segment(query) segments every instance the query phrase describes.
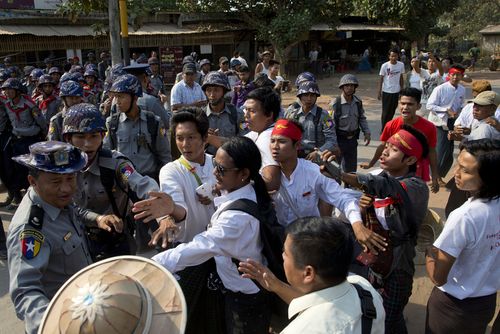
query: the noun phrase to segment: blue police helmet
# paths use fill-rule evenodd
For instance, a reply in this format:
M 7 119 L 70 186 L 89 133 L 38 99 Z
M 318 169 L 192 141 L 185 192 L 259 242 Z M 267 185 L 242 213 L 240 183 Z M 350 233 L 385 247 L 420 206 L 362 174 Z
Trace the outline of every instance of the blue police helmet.
M 50 75 L 54 73 L 58 73 L 61 74 L 61 69 L 60 71 L 59 67 L 51 67 L 49 70 L 48 74 Z
M 240 60 L 236 59 L 234 59 L 230 61 L 230 66 L 231 68 L 235 68 L 236 66 L 240 66 L 242 64 Z
M 62 83 L 61 82 L 59 95 L 60 97 L 71 96 L 78 96 L 83 97 L 83 89 L 78 82 L 72 81 L 73 80 L 69 80 Z
M 55 85 L 55 83 L 50 74 L 44 74 L 39 78 L 37 86 L 39 87 L 45 84 L 50 84 Z
M 229 82 L 227 77 L 224 73 L 217 71 L 212 71 L 207 74 L 204 79 L 202 86 L 202 90 L 205 91 L 205 89 L 209 86 L 218 86 L 223 87 L 225 91 L 229 91 L 231 90 Z
M 61 174 L 69 174 L 77 172 L 84 168 L 86 166 L 88 159 L 86 154 L 75 147 L 67 143 L 55 141 L 45 141 L 33 144 L 29 147 L 30 153 L 14 157 L 13 160 L 27 167 L 47 172 Z
M 2 82 L 6 80 L 10 77 L 5 71 L 0 71 L 0 82 Z
M 93 76 L 93 77 L 97 78 L 97 72 L 93 69 L 87 69 L 84 74 L 83 76 L 85 77 L 89 76 Z
M 139 81 L 136 76 L 129 74 L 124 74 L 126 75 L 119 76 L 113 83 L 109 91 L 119 93 L 128 93 L 139 97 L 143 96 L 142 87 Z
M 14 89 L 20 91 L 24 90 L 23 89 L 22 84 L 20 80 L 16 78 L 9 78 L 2 84 L 1 88 L 4 89 Z
M 295 82 L 295 86 L 298 88 L 299 87 L 301 83 L 309 81 L 316 82 L 316 78 L 315 75 L 310 72 L 301 72 L 297 77 Z
M 357 78 L 355 75 L 351 74 L 347 74 L 343 76 L 342 77 L 339 82 L 338 88 L 342 88 L 345 85 L 353 84 L 355 87 L 358 87 L 359 83 Z
M 63 122 L 63 135 L 77 133 L 105 132 L 106 128 L 105 121 L 98 109 L 95 105 L 87 103 L 80 103 L 70 107 L 66 113 Z
M 69 77 L 69 81 L 70 80 L 77 82 L 86 82 L 83 76 L 80 72 L 73 72 L 75 73 L 70 73 Z
M 298 97 L 303 94 L 310 93 L 312 93 L 318 96 L 318 97 L 321 95 L 319 89 L 317 82 L 307 81 L 302 83 L 301 83 L 296 94 L 297 98 Z
M 30 76 L 33 80 L 38 80 L 44 73 L 42 69 L 36 68 L 31 71 Z

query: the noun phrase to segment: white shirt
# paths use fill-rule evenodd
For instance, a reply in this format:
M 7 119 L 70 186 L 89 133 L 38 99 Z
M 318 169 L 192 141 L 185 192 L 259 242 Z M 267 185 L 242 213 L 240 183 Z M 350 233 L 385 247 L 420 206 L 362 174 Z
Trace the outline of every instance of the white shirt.
M 193 87 L 188 86 L 184 80 L 181 80 L 173 86 L 171 93 L 171 102 L 170 100 L 172 106 L 178 104 L 191 104 L 200 101 L 205 101 L 206 97 L 199 84 L 196 82 L 193 83 Z
M 463 108 L 461 112 L 455 121 L 454 126 L 458 126 L 459 125 L 466 128 L 471 128 L 472 124 L 474 120 L 473 113 L 473 107 L 474 103 L 471 102 L 466 104 Z M 497 108 L 495 114 L 495 118 L 500 119 L 500 108 Z
M 347 277 L 347 281 L 333 287 L 313 292 L 298 298 L 293 299 L 290 304 L 288 310 L 289 319 L 298 313 L 298 316 L 280 333 L 287 334 L 362 334 L 362 315 L 360 299 L 355 287 L 351 283 L 359 284 L 362 288 L 369 291 L 373 297 L 373 303 L 376 309 L 377 317 L 373 320 L 371 333 L 376 334 L 383 334 L 385 329 L 385 313 L 381 296 L 371 285 L 367 280 L 357 275 L 352 275 Z
M 318 55 L 318 51 L 316 50 L 311 50 L 309 53 L 309 59 L 311 62 L 316 61 L 317 61 Z
M 238 199 L 248 199 L 256 201 L 256 195 L 252 185 L 249 184 L 241 188 L 216 198 L 213 201 L 218 210 L 213 214 L 207 230 L 195 236 L 191 242 L 182 244 L 174 248 L 155 255 L 152 259 L 162 265 L 171 272 L 177 272 L 189 266 L 198 265 L 214 257 L 217 271 L 225 287 L 234 292 L 241 292 L 247 294 L 253 294 L 259 292 L 259 288 L 249 279 L 242 278 L 238 272 L 236 265 L 232 262 L 232 258 L 243 260 L 250 258 L 265 263 L 262 254 L 262 245 L 260 237 L 260 221 L 245 212 L 232 210 L 221 212 L 223 208 Z
M 189 242 L 198 234 L 205 231 L 211 217 L 215 211 L 213 203 L 209 205 L 204 205 L 199 202 L 195 189 L 199 186 L 195 177 L 186 167 L 177 160 L 167 164 L 160 170 L 159 179 L 160 187 L 161 191 L 170 195 L 175 203 L 186 210 L 186 216 L 184 221 L 178 223 L 179 230 L 174 239 L 179 242 Z M 216 184 L 215 176 L 213 175 L 212 156 L 205 153 L 205 164 L 202 166 L 196 163 L 187 161 L 191 167 L 192 167 L 203 183 Z
M 484 296 L 496 293 L 500 288 L 500 198 L 488 202 L 478 199 L 469 198 L 463 205 L 450 214 L 442 232 L 434 243 L 434 246 L 456 258 L 454 263 L 448 275 L 447 283 L 438 288 L 459 299 Z
M 429 79 L 430 75 L 428 71 L 424 69 L 420 69 L 420 73 L 416 73 L 413 69 L 410 73 L 409 84 L 410 82 L 410 87 L 415 88 L 421 91 L 423 90 L 423 84 L 424 80 Z
M 404 71 L 404 64 L 398 60 L 396 64 L 392 64 L 388 61 L 383 64 L 380 69 L 379 75 L 384 77 L 383 82 L 382 91 L 388 93 L 398 93 L 401 89 L 400 82 L 400 78 Z
M 467 140 L 489 139 L 500 140 L 500 132 L 498 131 L 492 126 L 486 123 L 486 119 L 480 120 L 474 119 L 471 128 L 471 133 L 468 135 Z
M 344 189 L 334 180 L 325 176 L 321 173 L 318 165 L 304 159 L 298 159 L 297 166 L 288 179 L 282 172 L 280 190 L 273 196 L 277 217 L 280 224 L 286 226 L 298 218 L 312 216 L 319 217 L 318 200 L 321 199 L 328 203 L 335 206 L 344 213 L 351 223 L 357 222 L 362 220 L 358 205 L 359 193 L 349 189 Z M 286 199 L 285 188 L 289 196 L 291 203 Z M 298 216 L 294 213 L 297 212 Z
M 239 56 L 240 57 L 234 58 L 240 61 L 242 66 L 247 66 L 248 68 L 248 64 L 247 62 L 243 57 Z
M 428 120 L 438 127 L 442 127 L 447 129 L 447 125 L 448 117 L 447 110 L 451 109 L 455 112 L 460 112 L 465 98 L 465 87 L 459 84 L 456 88 L 449 81 L 440 85 L 433 90 L 427 102 L 426 109 L 431 111 L 428 117 Z
M 262 165 L 260 171 L 262 173 L 262 169 L 268 166 L 279 166 L 279 164 L 273 159 L 270 148 L 270 141 L 271 135 L 274 125 L 274 123 L 265 130 L 259 134 L 258 132 L 252 131 L 244 135 L 254 141 L 258 148 L 261 154 L 262 161 Z
M 283 77 L 278 75 L 275 79 L 271 78 L 268 74 L 268 78 L 272 81 L 273 81 L 276 86 L 279 82 L 285 81 L 284 80 L 284 78 Z

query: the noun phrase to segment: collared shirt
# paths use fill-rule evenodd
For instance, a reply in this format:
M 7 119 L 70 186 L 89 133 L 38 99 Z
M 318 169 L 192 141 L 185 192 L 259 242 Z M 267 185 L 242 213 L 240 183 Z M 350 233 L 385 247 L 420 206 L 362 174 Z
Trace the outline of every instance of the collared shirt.
M 55 96 L 54 96 L 52 101 L 48 103 L 46 107 L 42 109 L 41 105 L 44 100 L 44 97 L 45 96 L 41 95 L 36 98 L 35 102 L 40 110 L 44 116 L 46 120 L 47 124 L 49 123 L 51 118 L 59 112 L 59 109 L 62 103 L 62 101 L 59 97 Z
M 303 110 L 301 105 L 299 109 L 294 109 L 292 104 L 285 113 L 285 118 L 293 119 L 300 123 L 304 129 L 301 144 L 301 148 L 305 151 L 312 152 L 314 148 L 318 148 L 322 151 L 327 150 L 332 150 L 338 147 L 337 137 L 336 137 L 334 120 L 330 116 L 326 110 L 322 109 L 318 124 L 315 123 L 316 114 L 319 112 L 317 104 L 306 114 Z M 318 141 L 316 143 L 316 132 Z
M 351 102 L 347 102 L 343 94 L 340 96 L 341 108 L 341 114 L 339 120 L 338 129 L 343 131 L 350 132 L 358 130 L 360 126 L 365 135 L 370 134 L 370 132 L 364 111 L 363 109 L 359 110 L 358 105 L 361 101 L 358 97 L 354 95 Z
M 459 125 L 466 128 L 471 128 L 472 125 L 474 120 L 473 113 L 473 109 L 474 103 L 470 102 L 463 107 L 461 112 L 455 121 L 454 126 L 458 126 Z M 494 117 L 500 120 L 500 106 L 496 109 Z
M 274 126 L 274 122 L 265 130 L 260 133 L 253 131 L 246 134 L 245 137 L 247 137 L 254 141 L 258 148 L 261 154 L 262 163 L 261 167 L 260 172 L 267 166 L 280 166 L 273 158 L 271 153 L 270 144 L 271 136 Z
M 347 280 L 340 284 L 332 287 L 310 293 L 292 300 L 288 309 L 288 315 L 290 319 L 297 314 L 297 317 L 280 333 L 285 334 L 301 334 L 305 333 L 312 334 L 362 334 L 362 319 L 361 302 L 355 287 L 351 283 L 359 284 L 364 290 L 368 290 L 372 296 L 377 315 L 373 320 L 371 333 L 376 334 L 383 334 L 385 329 L 385 313 L 382 299 L 379 293 L 373 288 L 369 282 L 360 276 L 355 275 L 347 276 Z
M 225 194 L 213 200 L 217 210 L 212 216 L 207 230 L 195 236 L 191 242 L 180 245 L 173 249 L 158 254 L 152 258 L 171 272 L 177 272 L 189 266 L 201 264 L 213 257 L 216 263 L 216 269 L 226 289 L 247 294 L 259 293 L 259 289 L 251 280 L 240 277 L 236 265 L 232 262 L 232 258 L 240 260 L 251 258 L 263 263 L 264 259 L 262 255 L 262 243 L 260 237 L 260 221 L 245 212 L 233 210 L 221 211 L 228 205 L 238 199 L 249 199 L 256 202 L 256 195 L 252 185 L 247 185 L 230 193 Z
M 137 99 L 137 105 L 143 110 L 151 111 L 162 120 L 164 126 L 168 129 L 170 125 L 170 113 L 164 108 L 159 99 L 152 95 L 143 92 L 143 96 Z
M 34 102 L 26 95 L 21 95 L 18 103 L 14 104 L 12 100 L 8 99 L 6 100 L 5 107 L 12 126 L 12 133 L 17 136 L 28 137 L 46 133 L 47 121 Z
M 171 156 L 170 147 L 167 130 L 163 126 L 161 121 L 158 116 L 155 116 L 159 123 L 156 136 L 156 143 L 152 142 L 153 138 L 149 132 L 147 124 L 147 117 L 144 111 L 140 111 L 139 117 L 135 120 L 128 118 L 125 113 L 120 113 L 116 135 L 116 150 L 123 154 L 131 160 L 138 171 L 144 175 L 152 175 L 158 172 L 162 166 L 171 161 Z M 111 150 L 111 140 L 109 134 L 109 128 L 112 115 L 107 120 L 108 133 L 104 139 L 104 146 Z M 156 158 L 154 153 L 149 149 L 154 145 L 156 152 Z
M 123 158 L 123 154 L 116 151 L 112 151 L 112 157 L 104 157 L 100 155 L 83 171 L 78 174 L 78 186 L 79 192 L 75 196 L 75 202 L 80 206 L 88 209 L 100 214 L 114 214 L 112 206 L 106 190 L 101 181 L 101 171 L 100 167 L 114 170 L 115 180 L 116 184 L 113 188 L 113 197 L 122 216 L 130 213 L 129 198 L 126 192 L 129 189 L 134 192 L 139 199 L 143 199 L 147 198 L 150 191 L 158 191 L 159 187 L 155 180 L 147 176 L 144 176 L 137 172 L 131 162 Z
M 171 94 L 171 105 L 173 106 L 177 104 L 191 104 L 200 101 L 205 101 L 206 97 L 200 85 L 196 82 L 193 83 L 193 87 L 188 86 L 184 80 L 182 80 L 175 84 L 172 89 Z
M 281 225 L 286 226 L 298 218 L 313 216 L 319 217 L 318 200 L 320 199 L 335 206 L 344 213 L 351 223 L 357 222 L 362 220 L 358 205 L 359 193 L 352 190 L 343 188 L 334 180 L 325 176 L 321 173 L 318 165 L 304 159 L 298 159 L 297 166 L 288 179 L 282 172 L 280 190 L 273 196 L 278 220 Z M 288 196 L 284 193 L 288 192 Z
M 428 99 L 426 107 L 431 112 L 428 118 L 432 123 L 438 127 L 447 127 L 448 116 L 447 111 L 449 109 L 459 113 L 461 111 L 465 96 L 465 87 L 459 84 L 456 88 L 450 82 L 446 82 L 435 88 Z
M 10 293 L 18 318 L 24 320 L 26 332 L 31 334 L 36 333 L 48 304 L 59 288 L 76 272 L 92 263 L 84 228 L 85 223 L 92 224 L 98 215 L 80 210 L 71 205 L 63 209 L 56 208 L 42 200 L 33 188 L 29 188 L 13 218 L 9 230 L 7 241 L 10 283 Z M 32 205 L 38 205 L 44 210 L 43 224 L 40 230 L 28 224 Z M 25 237 L 31 235 L 39 233 L 40 237 L 30 238 Z
M 161 75 L 157 74 L 150 75 L 151 85 L 154 88 L 153 95 L 158 95 L 159 93 L 164 94 L 166 94 L 163 78 Z
M 224 109 L 218 113 L 212 111 L 209 104 L 207 104 L 206 109 L 206 114 L 209 120 L 209 127 L 212 129 L 218 129 L 217 135 L 221 137 L 230 138 L 240 135 L 244 135 L 247 131 L 245 124 L 244 115 L 243 111 L 236 109 L 233 105 L 229 105 L 225 103 Z M 210 145 L 207 148 L 207 152 L 213 155 L 215 155 L 217 149 Z M 237 123 L 233 123 L 233 121 L 230 108 L 235 109 L 232 111 L 237 113 L 236 122 Z
M 500 132 L 486 122 L 486 119 L 480 120 L 474 119 L 471 128 L 471 132 L 468 137 L 467 140 L 489 139 L 500 140 Z
M 194 172 L 189 171 L 179 160 L 174 161 L 167 164 L 161 169 L 159 178 L 161 191 L 170 195 L 175 203 L 186 210 L 186 215 L 185 220 L 177 224 L 180 230 L 175 236 L 175 240 L 183 243 L 192 241 L 195 236 L 205 230 L 215 210 L 214 204 L 204 205 L 199 201 L 195 190 L 199 185 L 193 173 L 197 174 L 203 184 L 206 183 L 213 184 L 217 183 L 213 174 L 212 156 L 205 153 L 205 161 L 204 165 L 189 161 L 188 162 Z

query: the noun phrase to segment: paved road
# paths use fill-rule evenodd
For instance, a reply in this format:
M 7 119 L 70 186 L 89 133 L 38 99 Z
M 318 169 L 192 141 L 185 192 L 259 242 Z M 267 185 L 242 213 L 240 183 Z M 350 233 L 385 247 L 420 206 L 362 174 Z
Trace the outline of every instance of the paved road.
M 419 264 L 416 269 L 414 281 L 413 294 L 405 311 L 405 315 L 410 334 L 417 334 L 422 333 L 425 320 L 425 306 L 432 287 L 430 280 L 426 277 L 425 268 Z M 23 333 L 23 323 L 16 318 L 8 292 L 8 274 L 6 261 L 0 261 L 0 334 L 12 334 Z M 370 128 L 375 139 L 380 132 L 380 120 L 381 104 L 376 98 L 376 86 L 378 78 L 375 74 L 369 75 L 359 75 L 360 85 L 357 93 L 363 100 Z M 326 107 L 330 101 L 338 92 L 337 86 L 340 75 L 320 80 L 319 85 L 323 93 L 318 102 L 322 107 Z M 435 210 L 440 216 L 444 218 L 444 209 L 449 193 L 442 189 L 438 194 L 431 194 L 429 207 Z M 483 73 L 478 72 L 471 74 L 473 79 L 489 79 L 495 91 L 500 92 L 500 73 Z M 359 162 L 369 161 L 380 142 L 374 139 L 368 146 L 359 146 Z M 6 230 L 12 216 L 12 212 L 0 211 Z M 286 105 L 294 100 L 294 96 L 288 93 L 283 96 L 283 104 Z M 466 85 L 468 97 L 471 98 L 470 86 Z M 497 298 L 497 313 L 499 308 L 500 298 Z M 0 194 L 0 200 L 5 199 L 5 194 Z

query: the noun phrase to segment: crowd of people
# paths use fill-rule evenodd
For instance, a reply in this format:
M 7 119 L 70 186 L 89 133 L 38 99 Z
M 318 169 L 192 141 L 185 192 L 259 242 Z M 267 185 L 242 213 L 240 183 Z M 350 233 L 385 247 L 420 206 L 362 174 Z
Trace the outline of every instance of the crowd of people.
M 315 75 L 305 71 L 295 80 L 296 101 L 287 106 L 282 104 L 281 93 L 292 88 L 280 74 L 280 64 L 269 50 L 262 53 L 254 72 L 239 52 L 219 59 L 219 70 L 211 71 L 211 62 L 194 54 L 186 56 L 169 96 L 156 53 L 149 58 L 135 56 L 131 65 L 108 64 L 105 52 L 98 64 L 93 53 L 83 66 L 78 59 L 62 69 L 46 58 L 46 69 L 24 67 L 24 74 L 12 65 L 0 73 L 0 140 L 1 146 L 0 177 L 9 194 L 1 205 L 15 212 L 6 237 L 10 279 L 10 293 L 18 317 L 24 321 L 26 333 L 37 333 L 45 313 L 62 321 L 67 311 L 80 321 L 74 332 L 85 333 L 97 319 L 89 315 L 98 291 L 90 291 L 81 306 L 49 307 L 51 300 L 70 277 L 91 264 L 120 255 L 131 255 L 157 250 L 152 259 L 177 277 L 187 302 L 187 333 L 266 333 L 282 329 L 282 333 L 407 333 L 403 312 L 412 293 L 417 237 L 428 208 L 429 194 L 445 186 L 452 188 L 447 222 L 441 235 L 426 252 L 426 269 L 435 287 L 427 304 L 426 333 L 483 333 L 494 315 L 500 272 L 498 217 L 500 210 L 499 176 L 496 170 L 500 160 L 499 96 L 485 80 L 472 82 L 474 99 L 466 103 L 462 81 L 466 70 L 459 64 L 443 64 L 432 52 L 426 56 L 426 68 L 421 68 L 422 55 L 411 60 L 412 72 L 405 78 L 399 50 L 393 49 L 379 71 L 378 97 L 382 102 L 380 144 L 370 162 L 359 164 L 357 153 L 361 131 L 366 146 L 372 139 L 361 97 L 355 94 L 360 83 L 353 73 L 341 76 L 337 93 L 326 110 L 316 103 L 321 94 Z M 454 140 L 461 144 L 454 178 L 447 184 L 443 181 L 452 167 Z M 378 162 L 380 169 L 364 173 L 357 170 L 373 167 Z

